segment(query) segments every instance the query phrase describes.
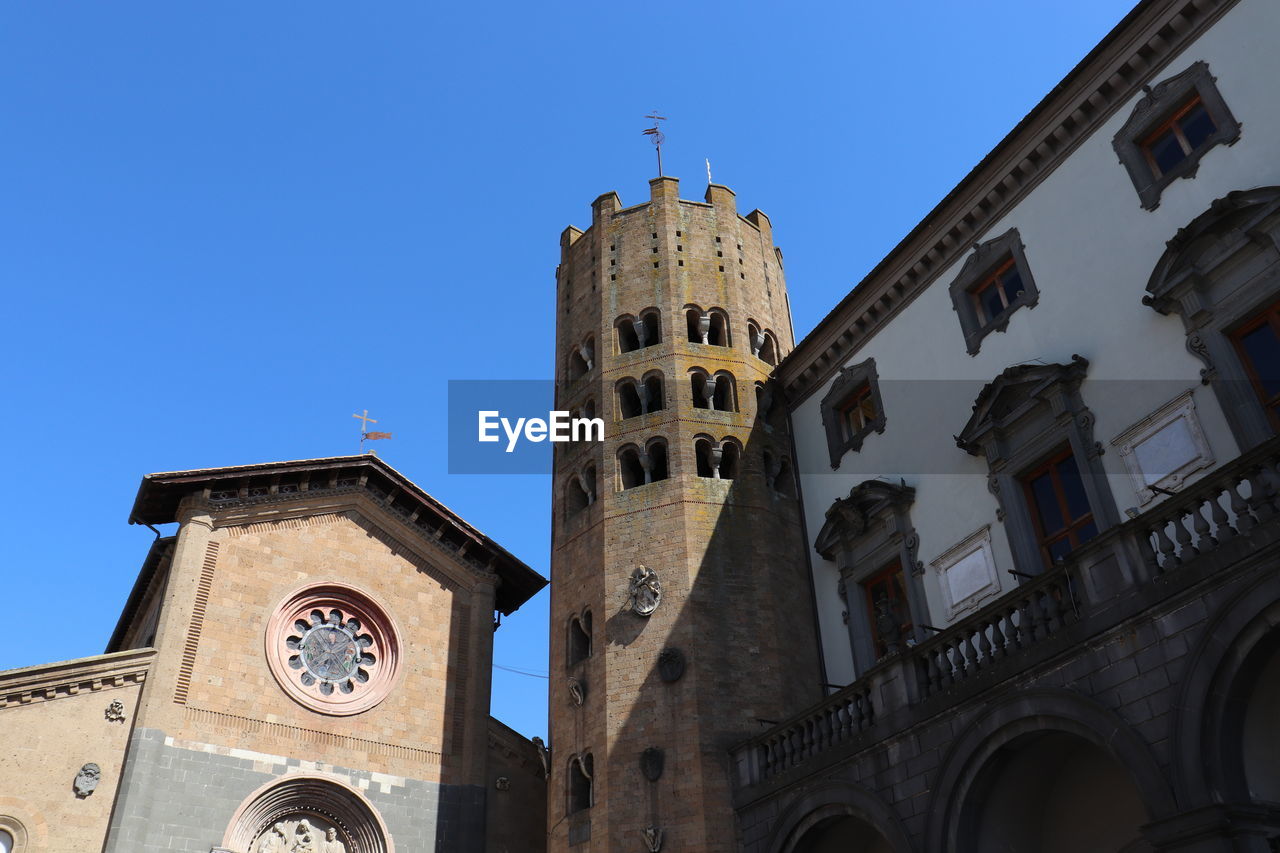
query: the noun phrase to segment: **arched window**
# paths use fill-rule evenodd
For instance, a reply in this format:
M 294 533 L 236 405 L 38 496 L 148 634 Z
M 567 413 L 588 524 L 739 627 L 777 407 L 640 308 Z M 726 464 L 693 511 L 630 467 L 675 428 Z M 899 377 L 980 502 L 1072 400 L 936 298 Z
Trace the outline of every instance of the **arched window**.
M 711 395 L 712 401 L 712 408 L 718 411 L 734 412 L 738 411 L 735 380 L 732 375 L 724 371 L 715 373 L 714 380 L 714 389 Z
M 712 408 L 714 392 L 714 387 L 710 381 L 708 375 L 700 369 L 692 369 L 690 375 L 693 407 L 707 409 Z
M 741 454 L 740 446 L 731 439 L 725 439 L 720 442 L 720 458 L 718 472 L 720 479 L 731 480 L 738 476 Z
M 796 497 L 795 484 L 789 459 L 783 458 L 778 461 L 778 469 L 773 479 L 773 488 L 776 493 L 784 497 L 791 498 Z
M 585 375 L 594 367 L 594 338 L 589 336 L 583 343 L 575 347 L 569 355 L 568 373 L 570 379 L 578 379 Z
M 618 451 L 618 472 L 620 489 L 625 490 L 640 486 L 648 482 L 645 467 L 641 462 L 640 451 L 633 445 L 626 445 Z
M 710 478 L 715 477 L 715 465 L 712 458 L 713 450 L 713 442 L 711 438 L 706 436 L 698 436 L 695 441 L 695 453 L 697 477 Z
M 579 616 L 570 617 L 568 629 L 568 663 L 570 667 L 590 657 L 592 653 L 591 620 L 591 614 L 588 609 Z
M 594 398 L 589 398 L 583 406 L 583 416 L 589 419 L 594 419 L 596 416 L 596 407 Z
M 623 420 L 641 415 L 644 410 L 636 381 L 630 377 L 620 381 L 617 386 L 618 408 L 619 418 Z
M 772 332 L 766 330 L 762 335 L 762 342 L 758 353 L 758 357 L 767 364 L 775 367 L 778 362 L 778 351 L 776 339 Z
M 640 340 L 637 331 L 635 319 L 628 314 L 615 320 L 615 327 L 618 352 L 623 353 L 634 351 L 641 348 Z
M 706 315 L 708 319 L 706 339 L 704 342 L 710 345 L 725 347 L 731 346 L 730 329 L 727 315 L 723 310 L 713 308 L 708 311 Z
M 667 479 L 669 475 L 668 468 L 668 459 L 666 442 L 662 439 L 652 439 L 646 446 L 649 463 L 648 473 L 650 482 L 655 482 Z
M 662 411 L 665 407 L 665 403 L 662 374 L 658 372 L 652 372 L 645 376 L 642 386 L 643 390 L 641 398 L 642 406 L 646 412 Z
M 688 341 L 694 343 L 707 343 L 706 336 L 709 331 L 710 320 L 698 306 L 688 306 L 685 312 L 688 337 Z
M 641 313 L 641 324 L 644 330 L 644 340 L 641 345 L 642 347 L 653 346 L 661 342 L 660 319 L 660 313 L 657 308 L 647 309 Z
M 572 756 L 569 762 L 568 773 L 568 793 L 567 813 L 571 814 L 590 808 L 593 804 L 593 759 L 590 753 Z
M 573 517 L 588 507 L 590 503 L 587 490 L 577 475 L 570 477 L 566 483 L 564 492 L 566 517 Z

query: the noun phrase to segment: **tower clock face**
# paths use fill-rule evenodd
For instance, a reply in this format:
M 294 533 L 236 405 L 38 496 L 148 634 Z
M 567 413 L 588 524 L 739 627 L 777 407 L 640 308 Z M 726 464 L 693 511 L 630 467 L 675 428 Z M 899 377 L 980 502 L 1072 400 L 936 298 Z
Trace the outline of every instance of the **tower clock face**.
M 290 696 L 315 712 L 339 715 L 358 713 L 377 705 L 392 688 L 399 658 L 399 638 L 390 617 L 367 596 L 352 588 L 336 585 L 322 585 L 299 590 L 279 605 L 269 621 L 266 640 L 268 661 L 275 678 Z

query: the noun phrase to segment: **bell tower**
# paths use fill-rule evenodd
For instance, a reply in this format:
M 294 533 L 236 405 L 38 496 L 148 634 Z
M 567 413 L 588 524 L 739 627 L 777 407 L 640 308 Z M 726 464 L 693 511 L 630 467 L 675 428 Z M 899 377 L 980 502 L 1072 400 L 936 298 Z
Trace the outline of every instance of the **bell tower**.
M 650 201 L 624 209 L 614 192 L 595 199 L 590 228 L 564 230 L 557 279 L 557 409 L 605 420 L 605 441 L 557 445 L 554 471 L 550 686 L 551 769 L 548 813 L 549 851 L 732 851 L 738 847 L 731 798 L 730 746 L 819 698 L 821 681 L 787 418 L 769 380 L 773 367 L 793 344 L 781 252 L 773 245 L 770 220 L 758 210 L 740 217 L 732 190 L 711 184 L 704 203 L 679 199 L 677 178 L 652 179 Z

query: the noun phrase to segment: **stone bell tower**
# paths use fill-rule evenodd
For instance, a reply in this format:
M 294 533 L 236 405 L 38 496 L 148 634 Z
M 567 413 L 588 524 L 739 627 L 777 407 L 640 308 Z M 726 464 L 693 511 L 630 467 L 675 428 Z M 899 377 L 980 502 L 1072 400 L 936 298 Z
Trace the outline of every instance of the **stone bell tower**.
M 772 368 L 793 344 L 780 251 L 773 246 L 770 220 L 758 210 L 740 217 L 732 190 L 712 184 L 703 203 L 679 199 L 677 178 L 654 178 L 649 202 L 624 209 L 614 192 L 596 199 L 590 228 L 564 230 L 557 279 L 557 408 L 605 420 L 605 441 L 557 445 L 554 475 L 550 685 L 551 773 L 548 794 L 549 851 L 732 851 L 738 846 L 730 789 L 729 747 L 820 697 L 817 646 L 786 417 L 769 381 Z

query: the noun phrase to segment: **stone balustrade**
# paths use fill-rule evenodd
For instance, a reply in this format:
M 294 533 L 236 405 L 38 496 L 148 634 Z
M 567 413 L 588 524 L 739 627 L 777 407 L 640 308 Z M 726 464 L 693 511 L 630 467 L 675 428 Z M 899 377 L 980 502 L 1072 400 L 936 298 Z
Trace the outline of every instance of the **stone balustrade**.
M 926 640 L 888 655 L 854 682 L 809 708 L 732 749 L 738 790 L 819 767 L 968 698 L 1120 623 L 1146 604 L 1152 594 L 1174 594 L 1180 574 L 1193 575 L 1195 562 L 1209 569 L 1218 562 L 1205 559 L 1217 551 L 1250 549 L 1261 528 L 1280 522 L 1280 436 L 1248 452 L 1119 526 L 1112 527 L 1062 561 Z

